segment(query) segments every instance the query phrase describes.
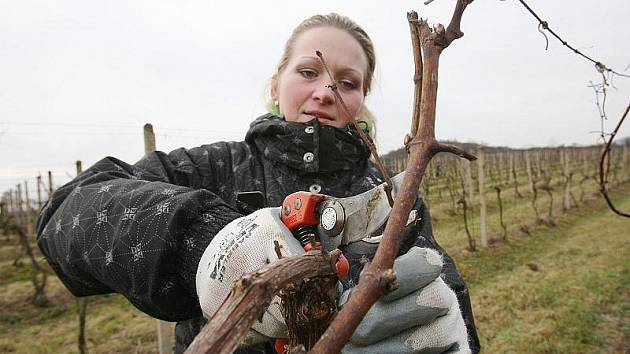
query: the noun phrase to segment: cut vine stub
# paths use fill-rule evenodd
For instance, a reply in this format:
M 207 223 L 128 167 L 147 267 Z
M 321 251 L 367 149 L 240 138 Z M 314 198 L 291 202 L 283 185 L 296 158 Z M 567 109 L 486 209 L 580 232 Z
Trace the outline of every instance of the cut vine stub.
M 279 295 L 282 302 L 282 311 L 288 331 L 289 340 L 287 344 L 288 354 L 293 354 L 292 348 L 303 345 L 306 350 L 310 350 L 325 331 L 337 312 L 337 302 L 338 298 L 337 289 L 337 282 L 338 278 L 335 276 L 323 276 L 304 280 L 296 284 L 292 284 L 284 289 Z

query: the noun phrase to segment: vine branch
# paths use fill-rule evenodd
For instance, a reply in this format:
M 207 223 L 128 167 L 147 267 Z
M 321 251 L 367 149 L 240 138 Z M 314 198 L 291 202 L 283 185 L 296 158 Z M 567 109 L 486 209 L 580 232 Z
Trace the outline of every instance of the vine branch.
M 422 80 L 415 80 L 414 107 L 419 107 L 419 117 L 416 133 L 409 143 L 409 160 L 401 189 L 392 210 L 381 241 L 372 263 L 367 263 L 361 273 L 359 283 L 346 303 L 321 338 L 313 348 L 311 353 L 337 353 L 341 350 L 369 309 L 383 294 L 387 293 L 392 285 L 393 263 L 398 254 L 404 227 L 411 209 L 416 199 L 419 186 L 431 158 L 439 152 L 452 152 L 458 155 L 473 160 L 474 156 L 456 147 L 438 143 L 435 138 L 435 110 L 437 94 L 439 55 L 454 40 L 463 36 L 460 27 L 461 17 L 470 0 L 458 0 L 451 22 L 446 30 L 442 25 L 436 25 L 433 31 L 424 20 L 417 20 L 416 12 L 411 12 L 407 15 L 411 28 L 415 25 L 419 37 L 419 48 L 414 49 L 414 63 L 422 62 Z M 412 43 L 418 45 L 414 39 L 412 30 Z
M 608 168 L 606 162 L 610 160 L 610 155 L 612 142 L 617 133 L 624 121 L 627 115 L 630 110 L 630 104 L 629 104 L 613 132 L 612 132 L 608 141 L 603 150 L 599 166 L 599 177 L 600 191 L 604 197 L 608 205 L 612 211 L 621 216 L 630 218 L 630 214 L 619 211 L 614 205 L 608 194 L 607 185 L 606 187 L 607 182 Z
M 283 258 L 253 273 L 244 275 L 235 285 L 228 297 L 187 349 L 185 353 L 190 354 L 231 354 L 241 342 L 255 321 L 262 317 L 275 295 L 290 284 L 296 284 L 307 278 L 336 276 L 334 264 L 341 253 L 338 249 L 330 253 L 315 251 L 303 255 Z

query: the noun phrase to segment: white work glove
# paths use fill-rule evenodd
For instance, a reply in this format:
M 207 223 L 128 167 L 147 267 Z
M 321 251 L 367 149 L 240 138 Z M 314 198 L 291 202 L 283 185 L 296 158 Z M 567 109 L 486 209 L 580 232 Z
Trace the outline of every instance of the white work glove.
M 442 258 L 436 251 L 425 248 L 414 247 L 407 253 L 397 258 L 394 265 L 399 288 L 383 297 L 373 305 L 355 331 L 350 341 L 342 350 L 343 354 L 392 353 L 470 353 L 466 328 L 455 293 L 447 286 L 439 276 L 443 265 Z M 351 289 L 342 294 L 340 304 L 346 303 Z
M 235 281 L 239 280 L 245 273 L 253 272 L 278 259 L 275 249 L 274 241 L 279 241 L 281 255 L 285 257 L 304 253 L 303 248 L 284 225 L 280 219 L 280 208 L 267 208 L 258 210 L 251 214 L 234 220 L 217 233 L 206 249 L 199 263 L 196 278 L 196 290 L 204 317 L 211 318 L 230 293 Z M 280 300 L 276 295 L 269 307 L 263 315 L 262 322 L 256 321 L 246 340 L 246 344 L 251 344 L 269 338 L 287 338 L 287 331 L 281 311 Z

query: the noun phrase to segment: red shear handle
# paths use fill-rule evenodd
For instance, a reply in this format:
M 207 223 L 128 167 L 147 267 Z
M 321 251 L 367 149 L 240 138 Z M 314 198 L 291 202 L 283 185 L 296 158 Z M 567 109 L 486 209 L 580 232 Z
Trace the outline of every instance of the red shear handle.
M 276 339 L 275 341 L 274 348 L 277 354 L 286 354 L 287 352 L 286 347 L 288 343 L 288 340 L 286 339 Z
M 318 217 L 316 211 L 317 204 L 324 199 L 324 195 L 301 191 L 292 194 L 286 197 L 282 205 L 281 219 L 287 228 L 293 232 L 300 227 L 316 225 L 319 223 Z
M 348 276 L 350 269 L 349 263 L 345 256 L 341 255 L 340 255 L 336 263 L 336 272 L 339 278 L 342 278 Z

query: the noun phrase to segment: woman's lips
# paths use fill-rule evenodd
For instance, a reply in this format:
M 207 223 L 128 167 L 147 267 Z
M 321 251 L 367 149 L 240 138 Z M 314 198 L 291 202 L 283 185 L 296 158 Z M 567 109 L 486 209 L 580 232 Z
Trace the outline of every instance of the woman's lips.
M 329 125 L 333 126 L 334 124 L 334 120 L 319 117 L 317 118 L 320 123 L 324 125 Z
M 304 114 L 310 117 L 318 119 L 318 120 L 321 124 L 328 125 L 332 125 L 334 121 L 328 114 L 321 112 L 314 112 L 310 111 L 312 112 L 305 112 Z
M 320 124 L 325 125 L 334 125 L 334 120 L 324 117 L 317 116 L 313 115 L 308 115 L 309 117 L 314 118 L 318 120 Z
M 318 111 L 305 111 L 307 112 L 303 112 L 307 115 L 318 118 L 322 118 L 326 119 L 333 120 L 330 115 L 324 112 Z

